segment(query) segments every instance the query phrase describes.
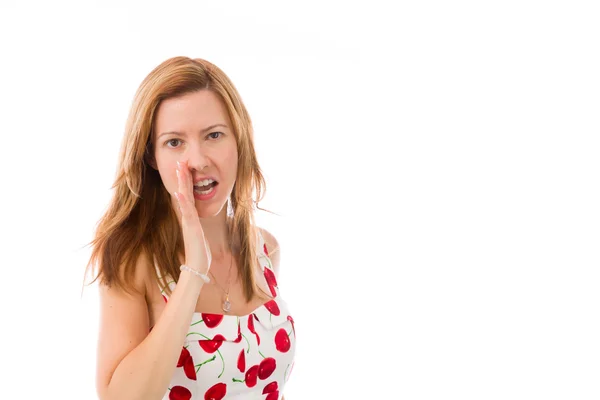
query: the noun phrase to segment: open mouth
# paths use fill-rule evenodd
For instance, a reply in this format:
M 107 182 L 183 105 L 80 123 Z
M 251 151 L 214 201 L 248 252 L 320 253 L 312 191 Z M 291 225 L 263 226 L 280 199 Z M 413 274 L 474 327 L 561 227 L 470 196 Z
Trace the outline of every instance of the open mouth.
M 194 191 L 199 194 L 207 194 L 211 192 L 216 185 L 218 185 L 218 182 L 215 181 L 205 186 L 194 186 Z

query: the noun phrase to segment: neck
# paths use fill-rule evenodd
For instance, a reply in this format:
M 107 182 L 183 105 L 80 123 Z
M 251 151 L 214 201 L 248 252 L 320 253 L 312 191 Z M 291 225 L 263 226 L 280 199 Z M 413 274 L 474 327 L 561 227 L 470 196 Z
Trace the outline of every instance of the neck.
M 200 218 L 200 220 L 205 237 L 208 242 L 213 260 L 218 261 L 229 257 L 232 252 L 232 245 L 230 236 L 228 219 L 226 213 L 226 208 L 223 212 L 219 213 L 217 216 L 208 218 Z
M 212 217 L 200 218 L 200 221 L 204 235 L 208 243 L 213 261 L 220 261 L 229 259 L 232 252 L 232 246 L 235 247 L 239 245 L 239 241 L 234 238 L 230 238 L 230 220 L 232 219 L 227 216 L 227 207 L 223 207 L 223 209 L 216 215 Z M 181 214 L 176 208 L 176 213 L 180 223 Z M 229 242 L 233 239 L 233 243 Z

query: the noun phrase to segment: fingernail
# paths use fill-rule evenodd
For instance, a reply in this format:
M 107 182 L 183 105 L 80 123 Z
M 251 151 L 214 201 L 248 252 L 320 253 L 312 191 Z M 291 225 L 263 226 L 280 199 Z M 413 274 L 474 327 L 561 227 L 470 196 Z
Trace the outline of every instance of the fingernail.
M 177 161 L 176 164 L 177 164 L 177 168 L 180 169 L 181 165 L 179 161 Z
M 179 179 L 180 173 L 179 168 L 178 170 L 177 168 L 176 173 L 176 174 Z

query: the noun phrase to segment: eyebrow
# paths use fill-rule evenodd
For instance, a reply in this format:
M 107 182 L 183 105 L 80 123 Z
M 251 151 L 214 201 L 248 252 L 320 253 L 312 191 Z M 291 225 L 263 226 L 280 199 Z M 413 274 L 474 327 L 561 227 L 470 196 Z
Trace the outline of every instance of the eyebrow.
M 227 125 L 221 123 L 217 123 L 212 125 L 205 128 L 200 131 L 202 133 L 209 131 L 217 127 L 223 127 L 228 129 Z M 158 135 L 157 139 L 158 139 L 164 135 L 170 134 L 181 135 L 185 135 L 185 134 L 180 132 L 174 131 L 166 131 L 168 132 L 163 132 Z

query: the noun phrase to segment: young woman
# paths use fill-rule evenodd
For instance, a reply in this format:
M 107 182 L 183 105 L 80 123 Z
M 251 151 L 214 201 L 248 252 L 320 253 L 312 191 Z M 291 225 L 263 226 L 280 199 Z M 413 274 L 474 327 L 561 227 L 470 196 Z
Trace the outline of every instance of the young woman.
M 276 278 L 279 265 L 278 242 L 268 231 L 255 226 L 253 213 L 264 192 L 265 182 L 255 155 L 251 119 L 234 85 L 218 67 L 204 60 L 175 57 L 160 64 L 143 81 L 136 93 L 127 122 L 112 199 L 96 230 L 89 264 L 98 270 L 94 281 L 99 279 L 101 312 L 97 360 L 97 392 L 101 400 L 204 399 L 283 399 L 282 392 L 293 368 L 295 351 L 294 322 L 280 293 Z

